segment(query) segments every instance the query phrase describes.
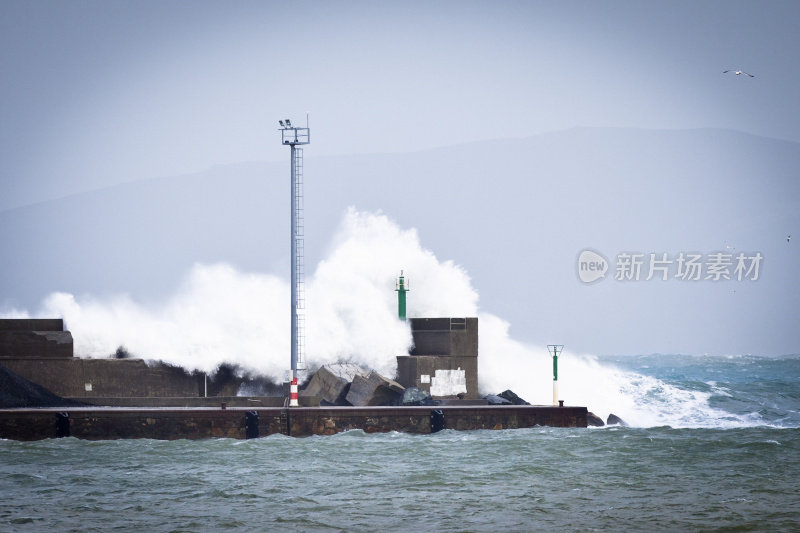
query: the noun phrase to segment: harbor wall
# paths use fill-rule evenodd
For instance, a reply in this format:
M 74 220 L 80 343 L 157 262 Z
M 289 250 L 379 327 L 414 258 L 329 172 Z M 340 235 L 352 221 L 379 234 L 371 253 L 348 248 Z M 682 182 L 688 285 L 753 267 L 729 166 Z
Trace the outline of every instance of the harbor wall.
M 423 434 L 442 430 L 515 429 L 538 426 L 569 427 L 587 427 L 587 409 L 583 407 L 517 406 L 435 406 L 431 407 L 387 407 L 231 408 L 99 408 L 88 407 L 63 409 L 0 409 L 0 438 L 27 441 L 68 436 L 90 440 L 105 440 L 143 438 L 166 440 L 217 438 L 241 439 L 281 434 L 297 437 L 317 435 L 330 435 L 349 430 L 362 430 L 369 433 L 394 431 Z
M 161 396 L 174 397 L 203 395 L 203 375 L 191 375 L 181 368 L 155 363 L 149 365 L 142 359 L 107 359 L 47 358 L 30 356 L 15 358 L 0 358 L 0 365 L 41 386 L 62 397 L 156 397 Z M 230 395 L 236 394 L 236 390 L 226 391 Z

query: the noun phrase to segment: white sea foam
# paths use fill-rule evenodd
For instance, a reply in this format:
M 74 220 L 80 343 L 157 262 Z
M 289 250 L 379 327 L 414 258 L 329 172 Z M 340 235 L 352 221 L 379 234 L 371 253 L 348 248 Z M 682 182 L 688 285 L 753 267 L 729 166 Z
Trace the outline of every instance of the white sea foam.
M 681 388 L 654 377 L 620 369 L 600 362 L 594 355 L 565 352 L 558 359 L 558 384 L 559 398 L 567 405 L 585 406 L 605 421 L 612 412 L 631 426 L 642 427 L 670 426 L 675 427 L 735 427 L 760 424 L 760 419 L 749 416 L 735 416 L 708 405 L 712 393 Z M 481 327 L 479 367 L 482 387 L 493 393 L 509 388 L 532 404 L 553 404 L 553 383 L 552 358 L 546 349 L 522 344 L 507 336 L 508 325 L 492 315 L 481 314 Z
M 63 316 L 75 340 L 75 353 L 81 357 L 109 357 L 121 345 L 134 356 L 177 364 L 191 370 L 212 371 L 222 363 L 235 363 L 245 370 L 280 379 L 289 365 L 289 284 L 285 278 L 270 274 L 241 272 L 228 264 L 194 264 L 182 285 L 159 305 L 144 306 L 125 294 L 111 298 L 79 297 L 61 291 L 48 296 L 36 316 Z M 451 261 L 441 261 L 421 246 L 416 230 L 401 229 L 385 215 L 359 212 L 351 208 L 345 215 L 327 258 L 319 264 L 307 281 L 307 362 L 313 366 L 338 361 L 354 362 L 393 376 L 398 354 L 407 353 L 412 339 L 407 325 L 397 320 L 397 307 L 394 280 L 402 268 L 413 275 L 413 296 L 408 313 L 417 316 L 474 316 L 477 312 L 478 293 L 472 288 L 465 270 Z M 14 311 L 13 317 L 29 316 L 27 312 Z
M 544 344 L 532 346 L 509 337 L 509 322 L 478 308 L 478 295 L 464 269 L 450 261 L 443 261 L 422 246 L 416 230 L 400 228 L 384 214 L 359 212 L 351 208 L 345 215 L 328 255 L 307 279 L 307 361 L 311 366 L 340 361 L 354 362 L 393 377 L 397 355 L 407 353 L 412 339 L 407 325 L 397 320 L 394 280 L 401 268 L 413 280 L 408 306 L 409 316 L 478 316 L 480 332 L 479 385 L 481 393 L 498 393 L 508 388 L 533 404 L 552 404 L 552 359 Z M 75 340 L 75 354 L 82 357 L 109 357 L 120 345 L 137 357 L 161 360 L 193 370 L 212 372 L 222 363 L 234 363 L 244 370 L 264 374 L 278 381 L 289 364 L 289 282 L 281 275 L 242 272 L 228 264 L 194 264 L 182 285 L 159 305 L 146 307 L 125 294 L 111 298 L 78 297 L 65 293 L 54 293 L 46 298 L 36 316 L 63 316 Z M 600 363 L 595 356 L 566 352 L 559 359 L 559 397 L 568 405 L 583 405 L 604 419 L 612 412 L 633 426 L 702 426 L 746 423 L 708 406 L 710 393 L 680 389 L 656 379 Z M 3 314 L 19 318 L 29 314 L 15 309 Z

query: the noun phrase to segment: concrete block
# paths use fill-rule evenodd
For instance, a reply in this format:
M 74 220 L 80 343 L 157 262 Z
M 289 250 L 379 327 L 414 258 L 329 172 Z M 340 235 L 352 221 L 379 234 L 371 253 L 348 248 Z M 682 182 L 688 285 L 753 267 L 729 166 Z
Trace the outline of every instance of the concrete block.
M 464 356 L 478 357 L 478 317 L 471 317 L 463 318 L 453 317 L 451 318 L 409 318 L 414 346 L 409 354 L 413 355 Z
M 73 357 L 73 339 L 70 331 L 64 331 L 63 319 L 0 319 L 0 357 L 36 357 L 69 358 Z
M 309 381 L 308 385 L 300 393 L 301 396 L 317 396 L 323 399 L 327 403 L 335 405 L 342 405 L 346 403 L 346 396 L 349 388 L 356 376 L 367 377 L 369 373 L 357 365 L 350 363 L 339 363 L 322 366 Z
M 458 357 L 478 357 L 478 317 L 468 317 L 463 319 L 452 318 L 451 323 L 450 346 L 450 355 Z
M 497 395 L 507 400 L 514 405 L 530 405 L 530 403 L 521 398 L 515 393 L 508 389 Z
M 356 375 L 353 380 L 345 399 L 353 406 L 367 406 L 396 405 L 398 400 L 403 395 L 404 387 L 395 381 L 389 379 L 382 376 L 376 372 L 372 371 L 365 377 L 361 375 Z
M 69 331 L 0 330 L 0 357 L 40 357 L 69 358 L 73 357 L 73 338 Z

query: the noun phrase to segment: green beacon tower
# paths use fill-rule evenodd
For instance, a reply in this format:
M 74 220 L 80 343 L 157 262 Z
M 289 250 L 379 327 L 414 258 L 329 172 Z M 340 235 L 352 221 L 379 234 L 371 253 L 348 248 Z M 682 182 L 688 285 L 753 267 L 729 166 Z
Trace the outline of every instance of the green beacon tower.
M 407 285 L 402 269 L 399 277 L 396 282 L 396 287 L 395 291 L 398 293 L 398 315 L 400 320 L 405 321 L 406 319 L 406 293 L 410 290 Z

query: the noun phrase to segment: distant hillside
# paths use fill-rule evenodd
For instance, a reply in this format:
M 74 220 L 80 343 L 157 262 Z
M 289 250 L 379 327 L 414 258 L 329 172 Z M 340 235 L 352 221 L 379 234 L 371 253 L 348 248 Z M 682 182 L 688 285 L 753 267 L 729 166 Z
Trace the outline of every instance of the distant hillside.
M 800 347 L 800 334 L 795 332 L 800 233 L 800 144 L 722 130 L 652 130 L 580 128 L 515 140 L 482 142 L 414 153 L 315 158 L 313 144 L 306 149 L 305 182 L 307 272 L 327 254 L 331 236 L 347 206 L 384 212 L 404 227 L 417 227 L 423 244 L 441 259 L 452 259 L 467 270 L 481 295 L 481 307 L 510 321 L 517 337 L 538 342 L 571 339 L 573 348 L 589 351 L 690 350 L 703 338 L 704 350 L 785 350 Z M 0 306 L 33 309 L 52 290 L 94 294 L 127 293 L 147 301 L 173 290 L 193 262 L 227 261 L 245 271 L 272 272 L 288 276 L 289 234 L 288 153 L 286 164 L 249 163 L 215 168 L 200 174 L 135 182 L 0 213 L 0 242 L 2 246 Z M 757 284 L 729 286 L 672 282 L 625 284 L 607 280 L 590 288 L 578 282 L 575 270 L 576 254 L 588 247 L 610 256 L 626 251 L 653 252 L 714 251 L 726 248 L 764 254 L 764 277 Z M 794 232 L 796 241 L 787 243 L 786 236 Z

